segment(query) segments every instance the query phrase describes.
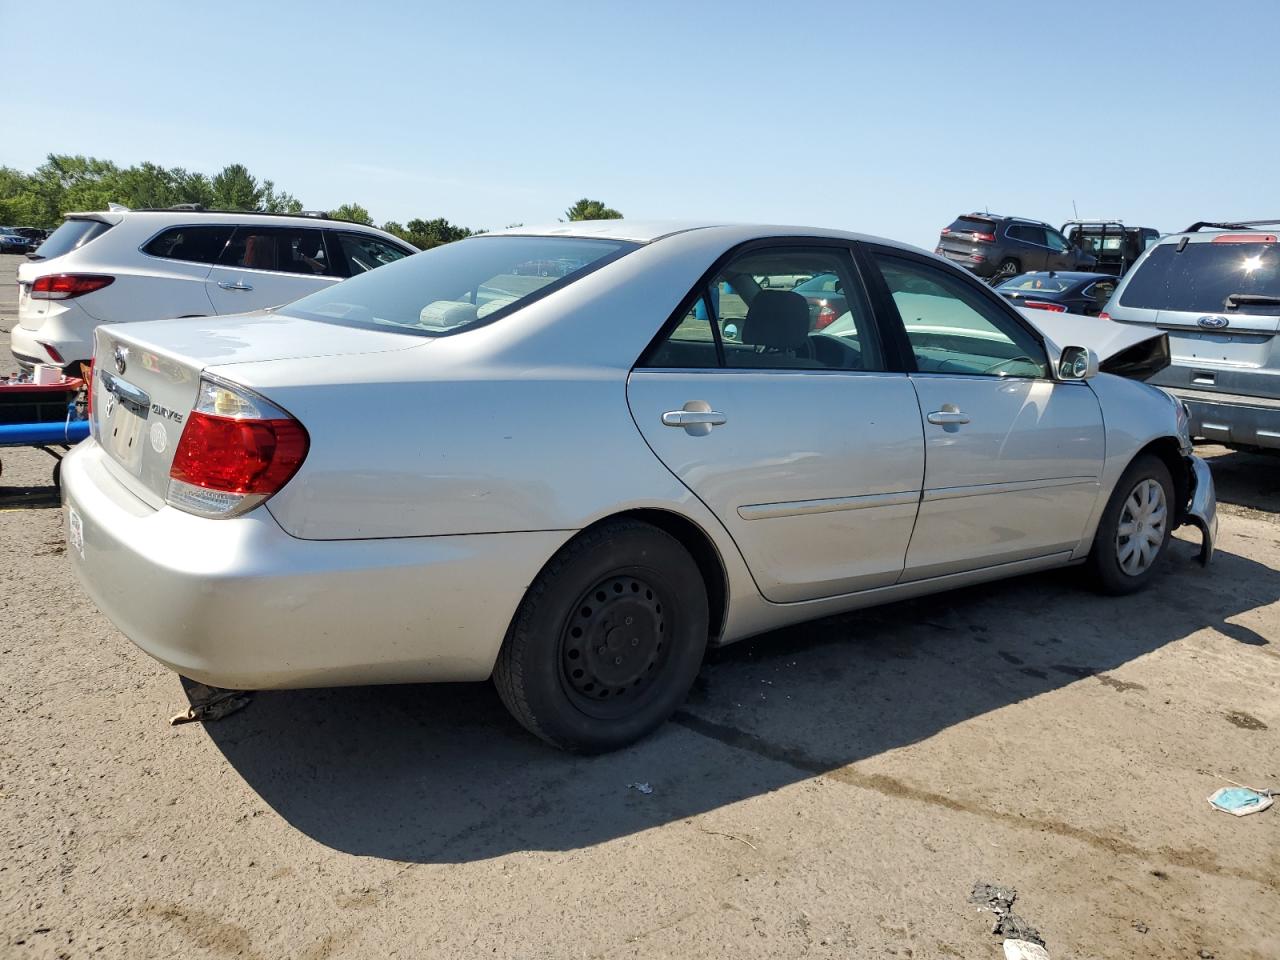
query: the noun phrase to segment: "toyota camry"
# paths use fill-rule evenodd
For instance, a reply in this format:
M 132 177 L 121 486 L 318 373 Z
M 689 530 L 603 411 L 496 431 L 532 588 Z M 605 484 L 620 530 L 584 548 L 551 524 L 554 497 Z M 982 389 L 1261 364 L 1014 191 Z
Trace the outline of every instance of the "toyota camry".
M 517 229 L 448 244 L 321 290 L 284 307 L 236 316 L 101 325 L 96 332 L 90 437 L 66 458 L 62 471 L 69 554 L 88 593 L 129 638 L 174 672 L 231 689 L 493 679 L 507 708 L 532 733 L 568 750 L 602 751 L 630 743 L 664 722 L 685 698 L 707 649 L 798 621 L 1054 567 L 1084 564 L 1102 591 L 1128 594 L 1157 577 L 1175 527 L 1199 527 L 1202 563 L 1210 559 L 1217 525 L 1212 477 L 1192 451 L 1184 405 L 1141 380 L 1169 362 L 1163 332 L 1019 309 L 946 260 L 887 240 L 810 228 L 613 221 Z M 804 293 L 763 286 L 759 277 L 830 276 L 841 292 L 841 315 L 815 329 Z

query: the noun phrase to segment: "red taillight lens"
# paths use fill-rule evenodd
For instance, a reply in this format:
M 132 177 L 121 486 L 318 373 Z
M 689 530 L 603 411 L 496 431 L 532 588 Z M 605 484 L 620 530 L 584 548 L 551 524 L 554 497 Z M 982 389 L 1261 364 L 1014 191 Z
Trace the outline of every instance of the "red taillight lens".
M 1212 243 L 1276 243 L 1278 239 L 1276 234 L 1224 234 L 1213 237 Z
M 951 232 L 950 228 L 942 228 L 941 233 L 942 236 L 948 236 Z
M 65 364 L 64 358 L 56 348 L 50 344 L 41 341 L 37 341 L 45 350 L 54 362 L 61 365 Z
M 282 488 L 300 467 L 308 448 L 308 437 L 299 423 L 291 419 L 251 420 L 223 417 L 194 411 L 189 415 L 171 465 L 170 477 L 189 484 L 226 493 L 270 495 Z
M 995 242 L 995 237 L 994 233 L 989 233 L 975 232 L 973 235 L 973 240 L 981 242 Z
M 299 421 L 264 398 L 244 388 L 202 378 L 194 409 L 188 415 L 171 464 L 167 503 L 189 512 L 208 517 L 233 517 L 254 508 L 287 484 L 303 463 L 309 448 L 309 437 Z
M 978 253 L 970 254 L 970 258 L 976 262 L 985 262 L 987 258 L 985 254 Z
M 822 329 L 831 324 L 838 317 L 838 313 L 827 302 L 821 302 L 815 321 L 815 329 Z
M 33 299 L 57 300 L 74 298 L 103 288 L 112 284 L 115 278 L 111 276 L 78 274 L 58 274 L 39 277 L 32 284 L 30 295 Z
M 1022 305 L 1029 308 L 1041 309 L 1053 312 L 1067 312 L 1066 306 L 1060 304 L 1034 300 L 1025 300 Z
M 1109 313 L 1105 312 L 1100 312 L 1098 315 L 1098 319 L 1105 320 L 1111 320 Z

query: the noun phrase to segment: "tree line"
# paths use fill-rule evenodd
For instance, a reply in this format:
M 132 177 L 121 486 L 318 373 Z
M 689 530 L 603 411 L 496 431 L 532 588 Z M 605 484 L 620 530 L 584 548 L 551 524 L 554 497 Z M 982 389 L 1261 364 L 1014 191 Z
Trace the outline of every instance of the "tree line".
M 68 211 L 105 210 L 111 202 L 134 208 L 164 208 L 182 204 L 198 204 L 208 209 L 284 213 L 302 213 L 305 205 L 292 194 L 278 189 L 270 179 L 258 179 L 242 164 L 231 164 L 211 175 L 178 167 L 166 168 L 148 161 L 125 168 L 107 160 L 77 155 L 50 154 L 45 162 L 29 174 L 10 167 L 0 167 L 0 225 L 54 228 Z M 358 203 L 346 203 L 324 214 L 380 228 L 424 249 L 485 232 L 454 224 L 442 217 L 375 224 L 367 209 Z M 623 214 L 599 201 L 583 198 L 565 210 L 563 220 L 618 219 Z

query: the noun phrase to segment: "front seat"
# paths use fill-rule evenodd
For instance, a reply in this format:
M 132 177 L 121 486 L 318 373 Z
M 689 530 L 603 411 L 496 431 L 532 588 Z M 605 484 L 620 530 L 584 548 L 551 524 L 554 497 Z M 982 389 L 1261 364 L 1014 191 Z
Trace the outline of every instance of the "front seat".
M 743 323 L 741 341 L 758 349 L 753 353 L 742 356 L 743 364 L 764 367 L 795 367 L 804 368 L 814 366 L 809 335 L 810 321 L 808 301 L 801 295 L 792 291 L 761 289 L 752 300 Z

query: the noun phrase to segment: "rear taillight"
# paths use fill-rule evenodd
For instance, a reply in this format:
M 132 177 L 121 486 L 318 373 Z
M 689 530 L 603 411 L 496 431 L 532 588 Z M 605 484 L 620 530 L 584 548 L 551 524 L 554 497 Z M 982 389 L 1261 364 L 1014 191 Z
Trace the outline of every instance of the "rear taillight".
M 951 232 L 950 228 L 942 228 L 941 233 L 942 236 L 948 236 Z
M 1278 238 L 1276 234 L 1254 233 L 1256 234 L 1223 234 L 1213 237 L 1212 243 L 1267 243 L 1272 244 L 1276 243 Z
M 65 360 L 58 350 L 52 345 L 42 341 L 37 341 L 44 349 L 53 361 L 60 365 L 65 365 Z
M 1021 305 L 1030 308 L 1041 309 L 1053 312 L 1067 312 L 1067 307 L 1061 304 L 1035 300 L 1024 300 Z
M 230 517 L 249 511 L 280 490 L 296 473 L 308 453 L 309 437 L 300 423 L 289 414 L 263 398 L 243 388 L 202 379 L 197 403 L 187 419 L 171 465 L 167 502 L 180 509 L 206 517 Z
M 59 300 L 75 298 L 101 289 L 112 284 L 115 278 L 111 276 L 80 274 L 56 274 L 38 277 L 32 284 L 30 295 L 32 299 Z
M 823 329 L 837 319 L 838 315 L 834 308 L 824 301 L 820 301 L 820 307 L 815 320 L 815 329 Z
M 995 242 L 995 237 L 994 233 L 988 233 L 976 232 L 972 234 L 974 241 L 985 242 Z
M 1098 319 L 1105 320 L 1112 320 L 1111 316 L 1106 312 L 1100 312 L 1098 315 Z

